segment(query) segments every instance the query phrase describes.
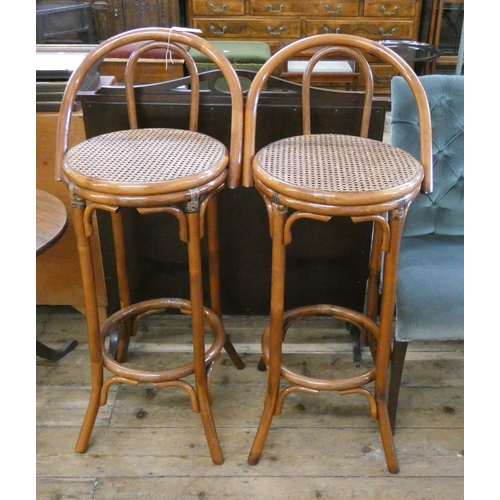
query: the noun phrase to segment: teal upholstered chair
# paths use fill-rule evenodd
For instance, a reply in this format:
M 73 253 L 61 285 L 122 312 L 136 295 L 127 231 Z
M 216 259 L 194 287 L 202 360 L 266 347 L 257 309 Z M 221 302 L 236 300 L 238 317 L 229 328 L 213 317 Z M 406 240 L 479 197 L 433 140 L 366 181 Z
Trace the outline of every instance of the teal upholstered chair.
M 464 76 L 430 75 L 420 78 L 427 95 L 430 107 L 432 123 L 434 190 L 429 195 L 420 194 L 411 205 L 405 223 L 399 260 L 399 265 L 389 399 L 389 411 L 393 433 L 395 429 L 400 382 L 408 343 L 412 341 L 441 340 L 460 340 L 464 338 Z M 419 157 L 418 117 L 409 88 L 403 78 L 397 77 L 392 80 L 392 110 L 391 143 Z

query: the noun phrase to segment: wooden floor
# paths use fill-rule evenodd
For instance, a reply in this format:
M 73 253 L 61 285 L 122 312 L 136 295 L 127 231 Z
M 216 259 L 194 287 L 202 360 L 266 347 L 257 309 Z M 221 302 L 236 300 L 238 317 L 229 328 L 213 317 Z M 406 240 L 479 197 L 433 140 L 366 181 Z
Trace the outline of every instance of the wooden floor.
M 401 472 L 393 476 L 387 471 L 376 422 L 370 418 L 367 399 L 360 395 L 342 396 L 332 392 L 309 395 L 294 393 L 286 398 L 282 415 L 274 419 L 260 463 L 256 466 L 247 465 L 247 456 L 261 415 L 266 375 L 256 369 L 260 350 L 260 335 L 266 322 L 264 317 L 226 317 L 226 328 L 247 366 L 241 371 L 234 368 L 224 352 L 213 373 L 213 412 L 225 458 L 224 465 L 216 466 L 211 462 L 199 416 L 191 411 L 187 394 L 178 388 L 158 389 L 151 386 L 112 386 L 107 404 L 100 409 L 88 452 L 76 455 L 74 448 L 89 396 L 89 357 L 83 316 L 71 309 L 37 307 L 37 339 L 55 348 L 70 338 L 78 339 L 78 347 L 57 363 L 37 358 L 37 499 L 151 499 L 174 500 L 194 499 L 291 500 L 364 499 L 457 500 L 464 497 L 464 427 L 463 342 L 410 344 L 401 392 L 397 431 L 395 437 Z M 287 363 L 309 374 L 354 372 L 349 335 L 342 325 L 329 320 L 318 319 L 302 323 L 288 334 L 285 346 Z M 131 346 L 130 362 L 139 364 L 144 358 L 151 367 L 181 362 L 189 349 L 189 326 L 183 316 L 169 316 L 161 318 L 149 318 Z M 364 351 L 365 366 L 369 366 L 369 352 Z

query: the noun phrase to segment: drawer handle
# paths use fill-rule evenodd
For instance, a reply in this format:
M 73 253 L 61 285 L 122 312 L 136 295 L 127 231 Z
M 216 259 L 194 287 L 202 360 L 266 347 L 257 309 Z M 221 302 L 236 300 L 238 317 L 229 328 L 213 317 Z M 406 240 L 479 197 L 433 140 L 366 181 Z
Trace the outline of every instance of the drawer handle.
M 379 28 L 379 32 L 382 36 L 387 37 L 393 37 L 396 32 L 396 27 L 393 27 L 391 31 L 389 32 L 384 32 L 386 31 L 382 28 Z
M 211 11 L 217 14 L 223 13 L 227 8 L 227 6 L 226 4 L 222 4 L 221 9 L 216 9 L 213 3 L 210 3 L 208 7 Z
M 215 35 L 220 36 L 224 35 L 227 31 L 227 25 L 226 25 L 221 28 L 216 26 L 212 24 L 211 26 L 210 24 L 210 31 Z
M 280 10 L 273 9 L 272 5 L 268 4 L 270 5 L 267 5 L 267 9 L 272 13 L 278 13 L 282 12 L 284 8 L 284 4 L 280 4 L 279 9 Z
M 276 31 L 275 32 L 271 26 L 267 26 L 267 29 L 266 29 L 269 34 L 273 36 L 280 36 L 284 30 L 285 29 L 284 26 L 280 26 L 280 28 Z
M 377 75 L 375 75 L 375 79 L 376 83 L 381 84 L 386 84 L 390 83 L 393 77 L 390 73 L 388 76 L 388 78 L 384 79 L 381 78 Z
M 325 34 L 331 33 L 331 32 L 328 26 L 326 25 L 324 25 L 323 28 L 323 33 L 327 33 Z M 335 30 L 336 35 L 341 33 L 341 26 L 338 26 Z
M 384 5 L 380 7 L 380 12 L 388 16 L 392 16 L 396 14 L 398 12 L 399 8 L 398 6 L 395 6 L 392 12 L 387 11 L 385 5 Z
M 325 9 L 329 14 L 333 15 L 337 15 L 339 14 L 341 10 L 341 6 L 340 5 L 334 10 L 331 9 L 329 4 L 325 4 Z

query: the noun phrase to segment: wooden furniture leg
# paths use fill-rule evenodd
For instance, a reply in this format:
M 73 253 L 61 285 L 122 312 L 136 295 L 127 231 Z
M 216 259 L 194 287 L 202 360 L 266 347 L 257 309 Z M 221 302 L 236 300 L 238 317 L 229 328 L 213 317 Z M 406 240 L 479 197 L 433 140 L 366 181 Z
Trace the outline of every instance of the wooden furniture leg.
M 205 361 L 205 342 L 203 308 L 202 273 L 200 246 L 200 220 L 197 206 L 192 212 L 187 208 L 187 217 L 189 234 L 188 249 L 191 306 L 195 373 L 196 391 L 202 422 L 211 456 L 214 463 L 218 465 L 223 464 L 223 457 L 215 426 L 211 409 L 211 401 Z
M 281 362 L 283 335 L 284 304 L 286 247 L 284 241 L 284 227 L 287 209 L 277 203 L 273 203 L 270 217 L 272 240 L 272 267 L 271 300 L 270 334 L 268 376 L 268 383 L 265 397 L 263 414 L 248 458 L 249 465 L 256 465 L 260 459 L 273 417 L 275 413 L 276 403 L 279 394 L 281 373 Z
M 86 220 L 85 201 L 75 198 L 72 200 L 73 208 L 75 232 L 77 238 L 83 284 L 85 292 L 86 318 L 91 366 L 91 393 L 87 409 L 75 449 L 76 453 L 84 453 L 87 449 L 99 408 L 103 383 L 103 361 L 101 350 L 100 326 L 92 254 L 90 244 L 90 237 L 91 223 L 91 216 Z
M 211 309 L 221 318 L 220 285 L 220 263 L 219 254 L 217 208 L 217 199 L 214 195 L 207 203 L 207 232 L 209 263 L 209 275 L 211 303 Z M 245 366 L 241 358 L 235 349 L 227 333 L 224 348 L 237 369 L 243 369 Z
M 58 349 L 54 349 L 47 346 L 41 342 L 37 340 L 36 343 L 36 355 L 50 361 L 57 361 L 59 360 L 75 348 L 79 343 L 73 339 L 66 342 L 63 346 Z
M 127 270 L 127 264 L 125 244 L 123 214 L 122 210 L 118 210 L 111 214 L 113 237 L 115 253 L 118 286 L 120 305 L 120 310 L 131 304 L 130 294 Z M 123 363 L 126 359 L 131 336 L 132 334 L 131 318 L 127 318 L 120 329 L 118 336 L 118 340 L 116 354 L 116 360 Z

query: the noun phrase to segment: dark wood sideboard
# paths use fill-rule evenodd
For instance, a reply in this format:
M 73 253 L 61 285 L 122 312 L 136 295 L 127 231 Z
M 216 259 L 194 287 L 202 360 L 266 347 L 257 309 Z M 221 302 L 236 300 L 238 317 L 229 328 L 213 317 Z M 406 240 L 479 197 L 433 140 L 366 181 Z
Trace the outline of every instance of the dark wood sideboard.
M 304 37 L 324 33 L 352 34 L 376 40 L 418 40 L 422 0 L 318 0 L 305 1 L 287 0 L 187 0 L 187 21 L 189 26 L 201 29 L 203 37 L 212 40 L 258 40 L 268 42 L 275 52 L 282 44 Z M 373 71 L 377 94 L 389 93 L 391 80 L 395 75 L 388 65 L 372 58 L 370 62 Z

